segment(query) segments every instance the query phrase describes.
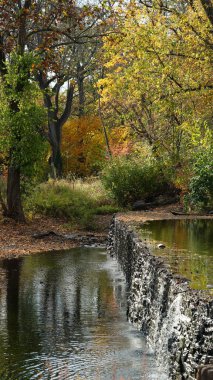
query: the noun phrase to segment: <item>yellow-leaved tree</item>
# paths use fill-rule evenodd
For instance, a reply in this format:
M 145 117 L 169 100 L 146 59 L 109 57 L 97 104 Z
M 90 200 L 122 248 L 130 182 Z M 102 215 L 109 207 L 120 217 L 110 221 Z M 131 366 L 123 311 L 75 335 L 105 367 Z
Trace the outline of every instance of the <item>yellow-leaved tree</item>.
M 188 165 L 195 151 L 205 142 L 212 139 L 212 123 L 213 77 L 212 62 L 213 40 L 212 25 L 203 5 L 199 0 L 189 1 L 155 1 L 149 2 L 143 1 L 139 3 L 131 1 L 126 8 L 122 7 L 120 11 L 119 33 L 115 35 L 110 35 L 104 38 L 103 55 L 105 70 L 105 77 L 99 81 L 102 111 L 115 125 L 122 124 L 132 129 L 142 142 L 147 141 L 155 154 L 170 163 L 176 170 Z
M 100 168 L 101 163 L 103 162 L 105 153 L 105 145 L 103 133 L 100 119 L 96 116 L 85 115 L 79 118 L 71 118 L 64 126 L 62 138 L 62 152 L 64 171 L 65 176 L 69 174 L 79 176 L 85 176 L 98 173 L 97 172 Z

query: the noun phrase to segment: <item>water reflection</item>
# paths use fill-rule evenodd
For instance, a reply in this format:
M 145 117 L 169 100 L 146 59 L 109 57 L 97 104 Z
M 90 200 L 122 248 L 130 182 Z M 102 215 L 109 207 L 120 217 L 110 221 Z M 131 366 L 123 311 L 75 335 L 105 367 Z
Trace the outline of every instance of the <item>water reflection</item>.
M 213 292 L 213 220 L 197 220 L 166 220 L 152 221 L 145 224 L 141 227 L 140 232 L 143 238 L 147 239 L 154 254 L 163 257 L 171 268 L 171 270 L 188 278 L 191 282 L 190 286 L 195 289 L 209 290 L 207 292 Z M 162 250 L 156 248 L 158 242 L 165 243 L 166 248 Z
M 116 262 L 107 258 L 104 251 L 91 249 L 76 249 L 71 251 L 54 254 L 43 254 L 15 260 L 5 260 L 0 263 L 0 363 L 0 380 L 28 380 L 35 379 L 46 380 L 85 379 L 116 380 L 120 379 L 147 380 L 167 379 L 165 375 L 160 375 L 153 356 L 149 352 L 143 337 L 126 322 L 126 287 L 124 278 Z

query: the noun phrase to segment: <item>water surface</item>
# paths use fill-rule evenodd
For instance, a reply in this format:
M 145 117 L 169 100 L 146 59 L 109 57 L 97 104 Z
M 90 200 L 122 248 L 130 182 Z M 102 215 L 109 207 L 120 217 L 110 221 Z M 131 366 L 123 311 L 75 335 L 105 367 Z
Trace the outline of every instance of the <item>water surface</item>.
M 195 289 L 207 290 L 209 292 L 213 292 L 213 220 L 196 219 L 192 220 L 179 220 L 156 220 L 145 223 L 139 230 L 140 233 L 143 239 L 146 239 L 149 246 L 153 253 L 164 258 L 164 259 L 173 272 L 183 275 L 190 280 L 190 286 Z M 165 245 L 164 249 L 157 248 L 160 243 Z
M 104 250 L 94 249 L 75 249 L 65 252 L 40 254 L 12 260 L 4 260 L 0 262 L 0 380 L 63 380 L 67 379 L 80 380 L 167 380 L 166 376 L 159 372 L 153 355 L 149 350 L 141 333 L 134 330 L 132 326 L 126 321 L 126 286 L 124 277 L 115 260 L 108 258 Z

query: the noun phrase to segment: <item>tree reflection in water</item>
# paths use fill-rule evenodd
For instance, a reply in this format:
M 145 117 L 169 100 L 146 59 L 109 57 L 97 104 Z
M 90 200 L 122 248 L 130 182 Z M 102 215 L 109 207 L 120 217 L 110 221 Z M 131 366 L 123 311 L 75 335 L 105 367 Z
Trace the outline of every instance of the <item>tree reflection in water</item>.
M 164 258 L 174 272 L 183 275 L 191 281 L 190 286 L 195 289 L 209 290 L 208 291 L 213 293 L 213 285 L 212 281 L 213 277 L 213 220 L 201 219 L 187 220 L 181 219 L 183 220 L 156 220 L 147 223 L 138 228 L 143 238 L 146 238 L 149 242 L 153 253 Z M 166 248 L 162 250 L 156 249 L 156 247 L 159 242 L 164 243 Z M 210 289 L 212 285 L 212 290 Z
M 126 287 L 125 280 L 116 262 L 108 258 L 103 250 L 85 249 L 76 249 L 64 252 L 40 254 L 15 260 L 4 261 L 0 263 L 0 304 L 5 310 L 0 312 L 0 360 L 1 364 L 0 375 L 0 380 L 55 380 L 76 379 L 91 380 L 100 379 L 108 380 L 126 378 L 148 380 L 159 379 L 158 369 L 152 356 L 143 354 L 147 349 L 144 339 L 139 332 L 135 332 L 126 320 Z M 167 378 L 161 376 L 162 380 Z

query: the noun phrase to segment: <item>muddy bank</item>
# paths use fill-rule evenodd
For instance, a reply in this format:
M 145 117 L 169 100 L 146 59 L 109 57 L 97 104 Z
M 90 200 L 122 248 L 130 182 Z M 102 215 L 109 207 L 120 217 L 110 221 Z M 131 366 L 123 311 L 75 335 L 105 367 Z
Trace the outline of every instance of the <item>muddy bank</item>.
M 43 217 L 37 217 L 32 220 L 28 220 L 26 224 L 17 223 L 9 219 L 4 219 L 0 220 L 0 258 L 11 257 L 42 252 L 67 249 L 80 245 L 98 243 L 103 244 L 106 240 L 112 218 L 112 215 L 101 215 L 95 217 L 94 224 L 92 230 L 85 230 L 67 225 L 67 221 L 63 219 Z M 168 218 L 173 219 L 177 218 L 169 212 L 165 212 L 165 207 L 161 208 L 157 207 L 155 212 L 129 212 L 117 215 L 119 219 L 130 224 L 133 222 L 142 222 L 146 220 Z M 39 239 L 35 239 L 33 235 L 46 233 L 53 232 L 53 234 L 50 234 Z M 75 235 L 68 239 L 62 235 Z M 209 216 L 206 218 L 213 218 L 213 216 Z M 166 209 L 171 208 L 169 205 Z M 171 207 L 176 209 L 176 206 Z
M 66 220 L 51 218 L 36 218 L 24 224 L 17 223 L 11 220 L 7 219 L 0 221 L 0 258 L 6 258 L 15 257 L 42 252 L 55 251 L 89 244 L 103 244 L 106 242 L 111 216 L 109 214 L 106 218 L 102 216 L 102 220 L 96 220 L 96 228 L 98 224 L 98 231 L 88 231 L 78 228 L 73 228 L 66 224 Z
M 176 215 L 172 214 L 173 210 L 172 212 L 168 211 L 163 208 L 159 208 L 154 211 L 140 212 L 134 212 L 118 213 L 116 217 L 116 219 L 124 222 L 128 224 L 128 225 L 132 224 L 141 223 L 148 221 L 157 220 L 172 220 L 189 219 L 187 220 L 194 219 L 202 219 L 213 220 L 213 215 L 206 214 L 204 215 L 193 214 L 189 215 Z
M 175 380 L 195 380 L 200 367 L 213 363 L 213 298 L 205 292 L 190 289 L 188 280 L 180 276 L 172 274 L 162 259 L 151 255 L 146 243 L 139 238 L 132 228 L 133 224 L 150 220 L 173 219 L 185 219 L 185 216 L 177 216 L 167 213 L 147 212 L 149 213 L 135 213 L 121 214 L 116 217 L 110 231 L 109 251 L 117 257 L 125 273 L 130 291 L 128 317 L 131 322 L 144 332 L 150 345 L 154 350 L 159 361 L 163 367 L 167 369 L 170 379 Z M 186 218 L 194 219 L 193 215 Z M 212 215 L 207 218 L 212 220 Z M 205 216 L 195 218 L 206 218 Z

